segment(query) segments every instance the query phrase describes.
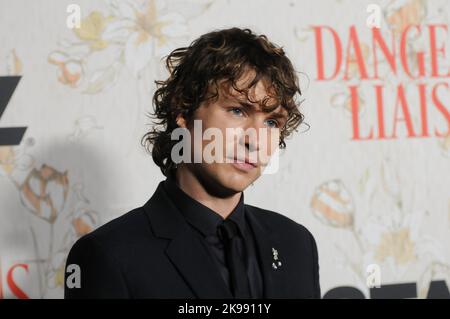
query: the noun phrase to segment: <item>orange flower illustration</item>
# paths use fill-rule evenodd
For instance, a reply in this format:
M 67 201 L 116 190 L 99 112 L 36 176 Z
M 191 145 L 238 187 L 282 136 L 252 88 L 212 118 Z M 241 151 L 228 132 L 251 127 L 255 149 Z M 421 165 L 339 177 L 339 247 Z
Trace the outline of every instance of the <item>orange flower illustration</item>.
M 388 7 L 387 20 L 392 29 L 397 36 L 401 34 L 401 33 L 407 26 L 420 24 L 424 18 L 426 13 L 426 3 L 422 0 L 411 0 L 407 1 L 395 1 Z
M 333 180 L 323 184 L 316 189 L 311 201 L 311 207 L 316 217 L 326 224 L 336 227 L 353 227 L 353 219 L 354 209 L 352 199 L 349 193 L 341 181 L 337 180 Z
M 62 52 L 56 51 L 49 55 L 48 60 L 51 63 L 59 67 L 58 81 L 63 84 L 74 88 L 79 86 L 81 82 L 83 75 L 83 69 L 81 61 L 71 58 L 66 54 Z
M 20 188 L 21 200 L 25 205 L 34 215 L 47 221 L 52 225 L 55 221 L 59 213 L 63 208 L 67 197 L 69 184 L 68 180 L 67 171 L 62 173 L 49 166 L 44 164 L 39 170 L 35 168 L 31 171 Z
M 93 231 L 98 223 L 98 217 L 96 212 L 89 210 L 83 210 L 83 211 L 76 215 L 73 219 L 71 223 L 74 230 L 77 236 L 77 237 L 81 237 Z

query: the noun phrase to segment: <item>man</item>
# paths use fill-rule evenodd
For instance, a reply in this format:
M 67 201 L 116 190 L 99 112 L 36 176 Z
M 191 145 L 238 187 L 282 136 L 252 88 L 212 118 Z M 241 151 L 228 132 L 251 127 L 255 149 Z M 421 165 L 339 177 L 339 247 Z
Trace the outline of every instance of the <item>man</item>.
M 315 240 L 306 228 L 277 213 L 245 204 L 243 191 L 259 177 L 268 166 L 277 149 L 285 147 L 284 139 L 304 120 L 295 99 L 300 90 L 294 68 L 282 49 L 269 41 L 263 34 L 259 36 L 247 29 L 232 28 L 208 33 L 195 40 L 189 47 L 176 49 L 167 57 L 166 64 L 171 76 L 165 81 L 157 81 L 158 86 L 153 99 L 157 125 L 143 137 L 144 145 L 151 151 L 153 159 L 167 178 L 159 184 L 154 194 L 145 204 L 110 222 L 77 241 L 67 258 L 65 298 L 320 298 L 318 255 Z M 207 148 L 213 143 L 210 131 L 214 133 L 214 147 Z M 199 123 L 201 137 L 195 135 Z M 81 277 L 76 282 L 76 269 Z

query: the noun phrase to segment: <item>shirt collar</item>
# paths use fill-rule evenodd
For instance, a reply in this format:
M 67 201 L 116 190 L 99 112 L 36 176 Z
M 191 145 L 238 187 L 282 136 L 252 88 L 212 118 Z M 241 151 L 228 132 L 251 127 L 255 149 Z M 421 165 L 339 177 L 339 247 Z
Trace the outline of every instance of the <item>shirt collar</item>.
M 203 234 L 203 236 L 217 235 L 217 226 L 224 220 L 221 215 L 191 197 L 180 188 L 177 183 L 175 177 L 169 175 L 164 182 L 164 186 L 169 196 L 175 205 L 180 211 L 189 223 Z M 239 202 L 227 218 L 229 218 L 237 224 L 241 234 L 244 234 L 245 228 L 245 219 L 244 194 L 242 191 Z

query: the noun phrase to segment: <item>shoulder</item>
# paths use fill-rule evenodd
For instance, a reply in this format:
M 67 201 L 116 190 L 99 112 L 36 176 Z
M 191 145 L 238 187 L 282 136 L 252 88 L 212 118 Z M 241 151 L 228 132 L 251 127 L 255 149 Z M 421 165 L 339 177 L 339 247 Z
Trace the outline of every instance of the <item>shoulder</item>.
M 65 298 L 129 298 L 129 293 L 126 282 L 127 264 L 128 260 L 135 261 L 133 254 L 137 246 L 134 244 L 139 241 L 147 234 L 145 228 L 148 223 L 145 223 L 145 215 L 141 209 L 137 208 L 109 222 L 90 233 L 77 240 L 70 250 L 66 261 Z M 82 289 L 74 289 L 67 284 L 68 277 L 72 273 L 68 267 L 76 264 L 80 280 L 78 287 Z
M 106 223 L 90 233 L 78 239 L 72 248 L 72 250 L 96 249 L 96 250 L 113 251 L 123 250 L 135 243 L 141 242 L 144 238 L 148 239 L 151 231 L 146 214 L 143 208 L 139 207 L 132 210 Z
M 260 221 L 267 229 L 271 229 L 275 232 L 283 232 L 284 237 L 293 237 L 301 239 L 306 239 L 314 241 L 314 238 L 311 232 L 303 225 L 280 213 L 258 207 L 251 205 L 245 204 L 246 208 L 249 213 L 254 215 L 254 217 Z

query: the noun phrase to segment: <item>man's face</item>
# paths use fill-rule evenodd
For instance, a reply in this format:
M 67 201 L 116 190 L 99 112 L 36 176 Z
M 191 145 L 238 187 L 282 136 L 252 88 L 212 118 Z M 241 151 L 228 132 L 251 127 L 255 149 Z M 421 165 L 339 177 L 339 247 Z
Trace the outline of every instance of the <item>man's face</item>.
M 249 98 L 229 86 L 225 86 L 224 82 L 220 83 L 219 96 L 216 100 L 203 102 L 196 111 L 188 128 L 191 134 L 191 145 L 200 142 L 204 151 L 206 146 L 214 141 L 221 148 L 222 153 L 211 150 L 216 160 L 211 163 L 205 162 L 203 152 L 202 163 L 191 163 L 186 165 L 203 185 L 208 190 L 218 196 L 228 196 L 244 190 L 260 176 L 270 157 L 278 147 L 281 128 L 285 125 L 287 118 L 287 111 L 279 105 L 272 112 L 264 112 L 258 102 L 268 99 L 266 105 L 276 105 L 276 100 L 270 97 L 267 91 L 268 86 L 262 79 L 249 90 Z M 202 134 L 209 129 L 214 129 L 222 133 L 223 140 L 219 144 L 215 137 L 209 139 L 195 140 L 193 122 L 195 120 L 201 120 Z M 237 88 L 245 88 L 254 77 L 254 73 L 249 71 L 237 81 Z M 196 151 L 195 147 L 191 147 L 191 155 L 193 160 Z M 245 134 L 245 132 L 251 132 L 256 134 Z

